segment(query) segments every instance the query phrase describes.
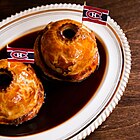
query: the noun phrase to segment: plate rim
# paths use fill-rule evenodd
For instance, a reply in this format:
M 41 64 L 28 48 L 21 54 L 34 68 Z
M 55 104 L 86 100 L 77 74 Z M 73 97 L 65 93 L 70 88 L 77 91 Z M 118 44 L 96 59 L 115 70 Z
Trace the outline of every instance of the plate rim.
M 131 68 L 131 53 L 129 44 L 125 35 L 125 34 L 121 28 L 117 23 L 117 22 L 112 19 L 110 18 L 112 17 L 108 17 L 108 22 L 111 27 L 112 27 L 112 31 L 113 31 L 118 34 L 116 35 L 114 35 L 119 37 L 121 45 L 122 45 L 123 54 L 125 55 L 123 71 L 122 73 L 120 82 L 117 87 L 117 90 L 113 96 L 110 100 L 105 109 L 103 109 L 102 113 L 100 113 L 96 119 L 88 124 L 85 128 L 79 131 L 75 134 L 68 138 L 74 140 L 85 139 L 86 137 L 87 136 L 96 129 L 98 128 L 98 126 L 102 124 L 111 113 L 118 103 L 122 96 L 124 91 L 125 91 L 126 85 L 128 82 L 129 77 Z M 39 6 L 35 8 L 34 7 L 32 8 L 19 13 L 14 14 L 16 15 L 10 15 L 12 16 L 5 19 L 0 22 L 0 29 L 7 24 L 12 21 L 23 16 L 24 16 L 30 12 L 30 13 L 34 13 L 37 9 L 37 11 L 41 11 L 47 8 L 49 9 L 53 9 L 64 8 L 80 10 L 81 12 L 82 6 L 83 5 L 77 4 L 73 4 L 69 3 L 68 5 L 67 3 L 61 4 L 63 3 L 57 4 L 58 3 L 54 4 Z M 11 137 L 3 136 L 1 137 L 9 138 Z

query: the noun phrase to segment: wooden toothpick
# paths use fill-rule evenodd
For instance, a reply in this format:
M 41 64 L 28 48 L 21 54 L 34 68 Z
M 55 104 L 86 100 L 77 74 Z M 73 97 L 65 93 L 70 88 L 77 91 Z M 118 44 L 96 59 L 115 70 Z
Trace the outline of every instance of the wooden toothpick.
M 84 1 L 84 7 L 86 5 L 86 1 Z
M 84 6 L 86 6 L 86 1 L 84 1 L 84 4 L 83 9 L 84 11 Z M 83 19 L 82 21 L 82 28 L 83 26 Z

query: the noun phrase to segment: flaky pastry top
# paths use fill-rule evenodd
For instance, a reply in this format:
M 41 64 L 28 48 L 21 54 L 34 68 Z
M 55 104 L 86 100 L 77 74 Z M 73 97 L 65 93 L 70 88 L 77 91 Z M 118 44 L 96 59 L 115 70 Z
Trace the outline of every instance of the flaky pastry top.
M 0 70 L 6 70 L 10 72 L 12 76 L 12 79 L 10 84 L 6 89 L 2 89 L 2 87 L 1 86 L 0 93 L 0 124 L 18 124 L 31 119 L 32 118 L 37 114 L 44 101 L 44 92 L 43 87 L 41 83 L 37 77 L 33 69 L 30 65 L 26 65 L 20 62 L 8 62 L 5 58 L 4 60 L 0 60 Z
M 38 43 L 35 43 L 35 45 L 38 44 L 38 48 L 40 49 L 40 53 L 42 56 L 44 63 L 53 71 L 59 75 L 61 75 L 67 79 L 71 79 L 73 81 L 78 81 L 83 79 L 90 75 L 96 68 L 98 64 L 99 60 L 99 57 L 98 50 L 94 33 L 89 29 L 85 26 L 80 23 L 73 20 L 67 19 L 63 19 L 65 20 L 61 20 L 54 22 L 49 23 L 43 31 Z M 46 73 L 47 75 L 48 73 L 44 66 L 41 66 L 42 64 L 37 62 Z M 51 76 L 54 77 L 56 76 Z

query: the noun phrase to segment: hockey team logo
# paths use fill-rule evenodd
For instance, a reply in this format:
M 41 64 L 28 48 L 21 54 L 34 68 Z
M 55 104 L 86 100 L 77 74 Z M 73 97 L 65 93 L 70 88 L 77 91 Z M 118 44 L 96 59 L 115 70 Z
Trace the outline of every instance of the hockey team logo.
M 88 12 L 86 13 L 88 18 L 90 18 L 92 20 L 101 19 L 102 13 L 98 11 L 94 10 L 88 10 L 90 11 L 86 11 Z
M 25 51 L 12 51 L 10 54 L 12 58 L 19 59 L 27 59 L 29 57 L 27 55 L 29 54 Z

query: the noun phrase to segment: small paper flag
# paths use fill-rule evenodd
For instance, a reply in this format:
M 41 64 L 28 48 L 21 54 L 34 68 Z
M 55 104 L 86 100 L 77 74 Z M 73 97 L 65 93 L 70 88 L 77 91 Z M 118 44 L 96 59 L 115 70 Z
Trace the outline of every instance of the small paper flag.
M 17 62 L 30 63 L 34 63 L 34 50 L 33 49 L 21 48 L 17 48 L 9 47 L 7 44 L 7 58 L 9 62 Z
M 108 14 L 109 16 L 109 10 L 102 9 L 94 7 L 84 5 L 83 12 L 82 22 L 83 21 L 87 21 L 96 23 L 104 25 L 106 25 Z

